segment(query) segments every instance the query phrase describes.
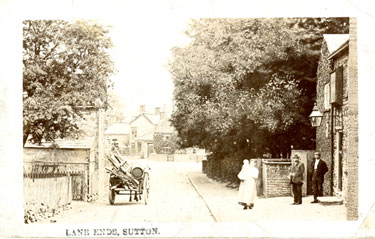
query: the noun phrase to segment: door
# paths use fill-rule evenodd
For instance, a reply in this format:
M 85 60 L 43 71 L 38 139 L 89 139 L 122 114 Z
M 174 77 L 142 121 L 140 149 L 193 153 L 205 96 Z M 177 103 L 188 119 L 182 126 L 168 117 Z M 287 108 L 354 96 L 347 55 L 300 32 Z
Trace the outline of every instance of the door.
M 343 170 L 342 153 L 342 132 L 338 131 L 337 133 L 336 131 L 336 156 L 338 164 L 338 169 L 337 173 L 338 175 L 338 179 L 337 186 L 339 191 L 342 191 L 343 181 Z
M 73 172 L 75 173 L 71 173 L 72 181 L 72 199 L 75 200 L 84 200 L 84 184 L 85 186 L 84 180 L 84 176 L 82 172 Z
M 314 151 L 312 150 L 292 150 L 291 153 L 292 156 L 297 155 L 299 156 L 301 161 L 304 165 L 305 167 L 304 178 L 304 182 L 305 182 L 302 187 L 302 190 L 303 196 L 307 195 L 311 195 L 313 194 L 312 189 L 312 168 L 311 166 L 314 159 L 313 160 Z

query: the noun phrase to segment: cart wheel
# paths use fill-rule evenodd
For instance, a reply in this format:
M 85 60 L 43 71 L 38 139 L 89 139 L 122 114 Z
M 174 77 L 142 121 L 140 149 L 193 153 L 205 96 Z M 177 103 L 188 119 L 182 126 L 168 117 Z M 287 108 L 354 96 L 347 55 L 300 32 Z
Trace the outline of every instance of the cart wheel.
M 109 202 L 112 206 L 114 204 L 115 200 L 116 194 L 115 190 L 110 190 L 109 195 Z
M 143 196 L 145 205 L 147 205 L 149 194 L 150 185 L 149 184 L 149 174 L 146 173 L 144 177 L 143 184 Z

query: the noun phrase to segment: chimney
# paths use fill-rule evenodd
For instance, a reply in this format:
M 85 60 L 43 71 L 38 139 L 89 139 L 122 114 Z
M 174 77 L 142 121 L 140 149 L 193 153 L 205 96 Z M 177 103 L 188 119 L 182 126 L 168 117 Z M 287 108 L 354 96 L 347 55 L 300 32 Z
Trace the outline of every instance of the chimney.
M 160 113 L 160 119 L 162 120 L 166 120 L 167 118 L 167 112 L 163 112 L 165 111 L 161 112 Z
M 155 107 L 155 113 L 156 115 L 160 115 L 160 107 Z
M 147 106 L 143 105 L 140 105 L 140 111 L 139 109 L 140 113 L 145 113 L 145 107 Z

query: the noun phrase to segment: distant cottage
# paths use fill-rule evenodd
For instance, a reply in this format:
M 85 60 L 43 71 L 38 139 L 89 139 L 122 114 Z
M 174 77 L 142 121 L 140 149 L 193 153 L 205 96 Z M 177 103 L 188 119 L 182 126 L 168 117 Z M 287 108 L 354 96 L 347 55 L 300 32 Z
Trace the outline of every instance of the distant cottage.
M 130 154 L 130 137 L 131 133 L 130 124 L 126 122 L 116 122 L 109 126 L 105 132 L 105 136 L 107 141 L 107 144 L 116 146 L 121 154 Z

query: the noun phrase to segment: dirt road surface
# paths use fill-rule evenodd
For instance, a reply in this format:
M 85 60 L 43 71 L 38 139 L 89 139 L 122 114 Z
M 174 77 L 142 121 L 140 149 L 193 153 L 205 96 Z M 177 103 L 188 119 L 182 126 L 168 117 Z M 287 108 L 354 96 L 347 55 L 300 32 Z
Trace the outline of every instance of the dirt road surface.
M 108 200 L 98 201 L 93 203 L 77 202 L 72 202 L 72 209 L 64 213 L 58 218 L 56 218 L 56 223 L 81 223 L 111 223 L 134 222 L 178 222 L 213 222 L 214 220 L 204 202 L 188 179 L 188 173 L 200 170 L 201 164 L 194 162 L 170 162 L 150 161 L 149 164 L 151 168 L 150 173 L 150 193 L 147 205 L 142 200 L 138 202 L 129 202 L 129 196 L 125 195 L 116 196 L 115 205 L 110 205 Z

